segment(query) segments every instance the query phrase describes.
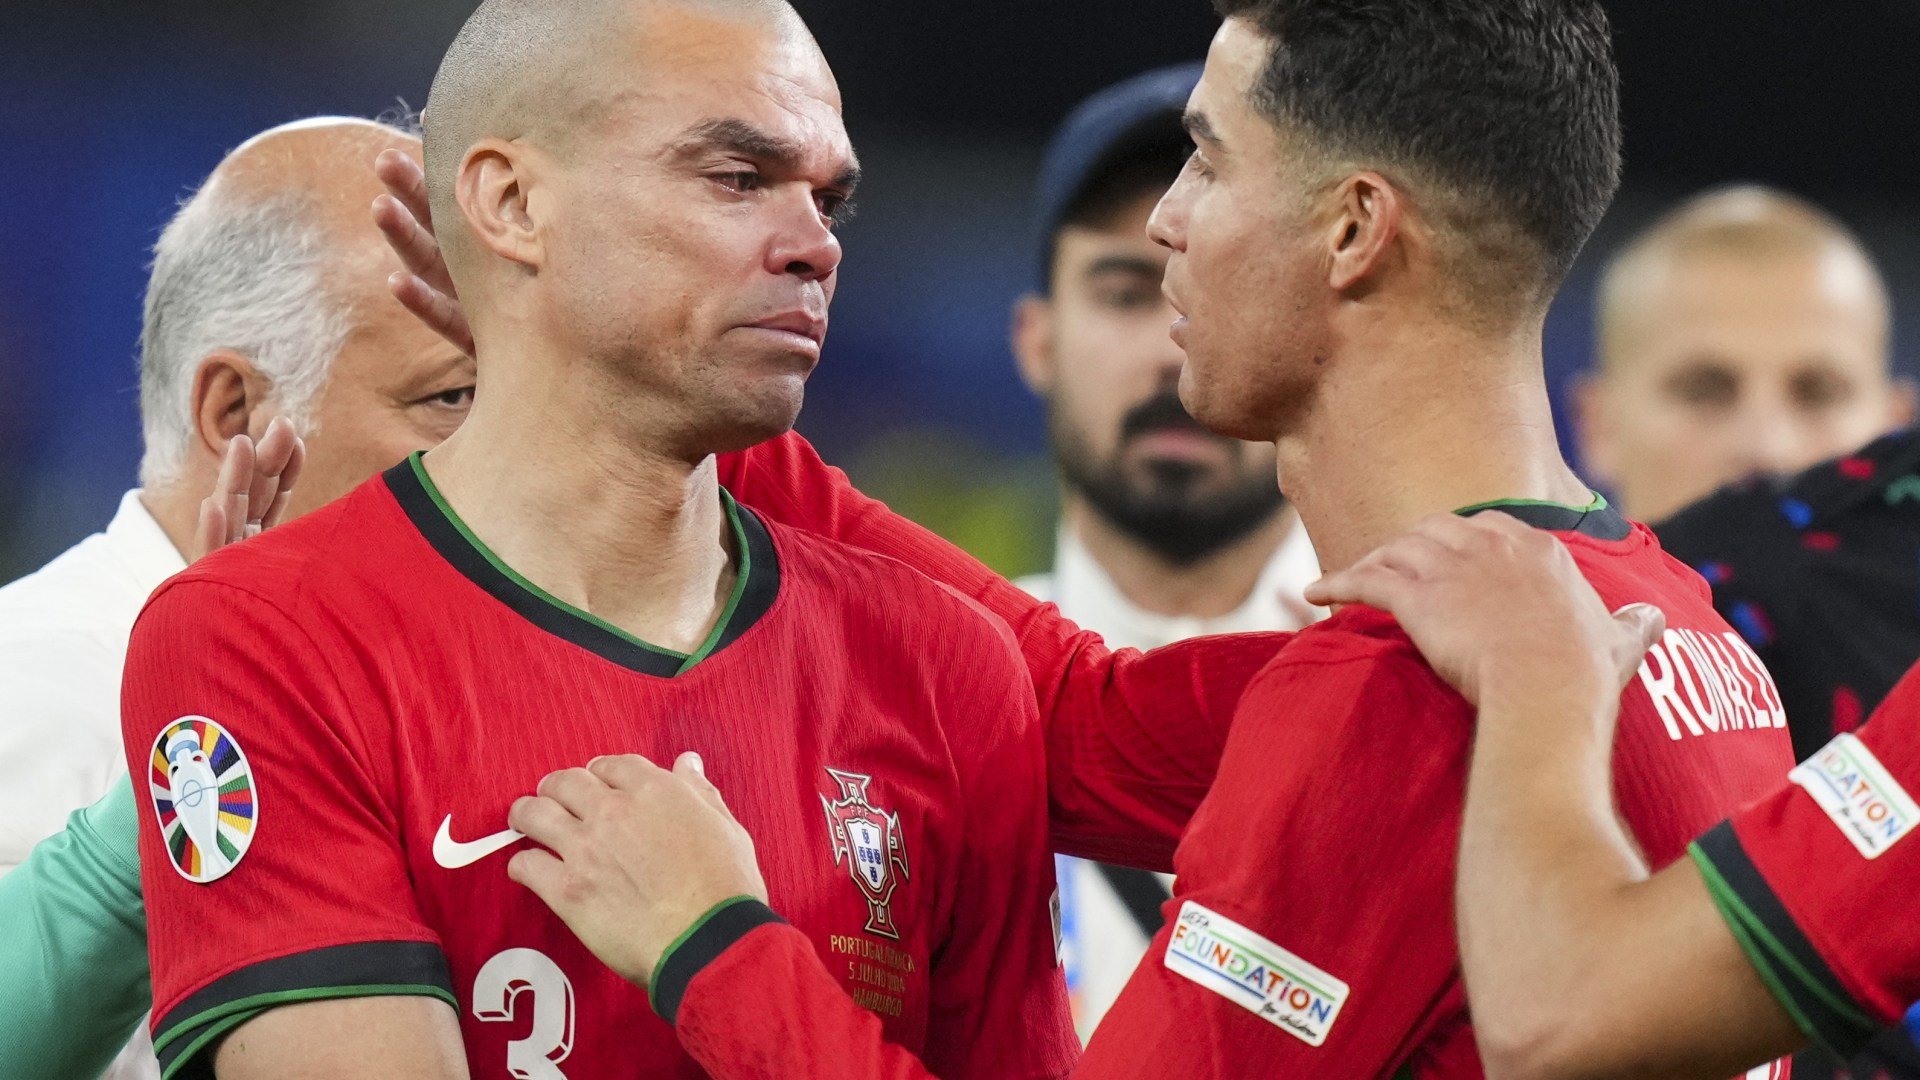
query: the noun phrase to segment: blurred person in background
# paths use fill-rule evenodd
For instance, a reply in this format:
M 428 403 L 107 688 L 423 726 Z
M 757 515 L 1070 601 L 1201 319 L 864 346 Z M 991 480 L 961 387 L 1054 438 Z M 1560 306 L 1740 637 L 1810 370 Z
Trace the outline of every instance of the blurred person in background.
M 1742 185 L 1705 192 L 1669 213 L 1616 255 L 1603 276 L 1598 303 L 1600 371 L 1580 389 L 1578 404 L 1586 459 L 1599 481 L 1612 486 L 1628 514 L 1654 523 L 1667 551 L 1693 566 L 1713 586 L 1716 605 L 1776 677 L 1798 760 L 1812 756 L 1835 735 L 1858 728 L 1920 655 L 1920 440 L 1909 433 L 1886 435 L 1913 420 L 1914 389 L 1892 373 L 1890 293 L 1872 257 L 1844 225 L 1819 208 L 1786 193 Z M 1920 1077 L 1920 1057 L 1908 1042 L 1880 1039 L 1851 1069 L 1861 1079 Z M 1807 1053 L 1796 1064 L 1803 1080 L 1833 1075 L 1831 1060 Z
M 99 873 L 84 881 L 63 881 L 36 906 L 6 908 L 27 923 L 0 935 L 0 950 L 37 946 L 60 968 L 7 962 L 7 994 L 41 994 L 46 1006 L 64 1002 L 68 1022 L 42 1030 L 61 1045 L 34 1049 L 32 1075 L 73 1075 L 63 1054 L 78 1054 L 96 1073 L 145 1009 L 144 964 L 137 987 L 64 984 L 59 971 L 144 932 L 121 918 L 118 903 L 94 903 L 97 890 L 138 897 L 136 834 L 119 733 L 121 672 L 130 629 L 149 593 L 193 558 L 234 538 L 325 504 L 413 451 L 438 445 L 463 419 L 472 396 L 474 364 L 390 301 L 381 279 L 399 264 L 364 217 L 379 187 L 367 163 L 384 148 L 419 155 L 419 140 L 398 129 L 361 120 L 325 118 L 274 128 L 237 148 L 167 226 L 157 245 L 146 302 L 141 352 L 142 488 L 127 493 L 110 525 L 0 594 L 0 750 L 10 769 L 0 777 L 0 862 L 10 871 L 39 840 L 59 832 L 69 813 L 113 790 L 62 843 L 105 845 L 84 861 Z M 135 1043 L 115 1067 L 115 1076 L 158 1075 L 151 1049 Z M 80 1038 L 72 1029 L 76 1017 L 105 1026 Z M 313 456 L 307 461 L 295 433 L 304 433 Z
M 1184 355 L 1166 332 L 1176 315 L 1160 289 L 1169 251 L 1146 237 L 1148 218 L 1192 151 L 1180 117 L 1203 68 L 1197 63 L 1147 73 L 1106 89 L 1080 105 L 1059 128 L 1047 152 L 1036 194 L 1042 257 L 1037 290 L 1018 301 L 1012 342 L 1024 380 L 1046 402 L 1050 439 L 1062 482 L 1062 512 L 1054 570 L 1015 583 L 1117 648 L 1151 649 L 1203 634 L 1298 629 L 1314 618 L 1300 594 L 1319 573 L 1311 542 L 1278 491 L 1274 448 L 1217 435 L 1195 421 L 1179 401 L 1178 383 Z M 1063 857 L 1060 868 L 1063 950 L 1078 1032 L 1088 1039 L 1164 922 L 1160 909 L 1171 896 L 1171 876 Z
M 1597 480 L 1611 488 L 1623 513 L 1637 520 L 1660 522 L 1723 485 L 1753 476 L 1785 477 L 1863 446 L 1912 419 L 1914 392 L 1892 376 L 1891 309 L 1887 286 L 1871 257 L 1845 226 L 1818 208 L 1785 193 L 1752 186 L 1711 190 L 1678 207 L 1617 253 L 1604 272 L 1598 299 L 1598 370 L 1577 392 L 1583 457 Z

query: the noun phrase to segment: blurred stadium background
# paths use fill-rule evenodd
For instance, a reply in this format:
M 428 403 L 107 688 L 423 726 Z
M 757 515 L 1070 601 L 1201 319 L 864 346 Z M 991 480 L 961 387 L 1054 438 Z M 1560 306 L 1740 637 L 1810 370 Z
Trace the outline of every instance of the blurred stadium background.
M 1039 408 L 1017 380 L 1005 341 L 1010 303 L 1036 274 L 1027 198 L 1038 152 L 1051 126 L 1083 95 L 1138 70 L 1202 55 L 1215 22 L 1204 0 L 797 0 L 838 71 L 870 180 L 846 237 L 849 254 L 826 360 L 801 427 L 868 488 L 1012 574 L 1040 567 L 1050 557 L 1053 495 Z M 138 455 L 134 353 L 148 249 L 180 196 L 247 135 L 279 122 L 320 112 L 373 115 L 423 100 L 436 62 L 473 0 L 0 0 L 0 145 L 10 148 L 0 222 L 0 582 L 15 577 L 101 525 L 133 478 Z M 1710 184 L 1741 179 L 1777 184 L 1823 203 L 1855 227 L 1882 262 L 1895 289 L 1898 362 L 1912 374 L 1920 359 L 1920 0 L 1612 0 L 1628 124 L 1628 189 L 1572 280 L 1550 323 L 1547 357 L 1556 391 L 1588 362 L 1592 269 L 1616 240 L 1674 199 Z

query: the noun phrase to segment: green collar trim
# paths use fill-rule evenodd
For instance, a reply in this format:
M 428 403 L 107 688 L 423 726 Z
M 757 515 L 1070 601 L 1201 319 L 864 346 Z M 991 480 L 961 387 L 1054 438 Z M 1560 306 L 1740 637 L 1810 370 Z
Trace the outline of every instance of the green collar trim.
M 711 631 L 695 651 L 685 653 L 655 645 L 585 610 L 556 597 L 512 568 L 482 541 L 452 507 L 425 467 L 422 454 L 414 453 L 403 466 L 387 473 L 390 488 L 429 540 L 459 570 L 541 626 L 613 659 L 656 675 L 671 676 L 685 674 L 734 639 L 764 611 L 766 605 L 747 602 L 755 597 L 770 600 L 778 579 L 772 549 L 764 529 L 724 488 L 720 493 L 738 563 L 737 574 L 727 602 Z

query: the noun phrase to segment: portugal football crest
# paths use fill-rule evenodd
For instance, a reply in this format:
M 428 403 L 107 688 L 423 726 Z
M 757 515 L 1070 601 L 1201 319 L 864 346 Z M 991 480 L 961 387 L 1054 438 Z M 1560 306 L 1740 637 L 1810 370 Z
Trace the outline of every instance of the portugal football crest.
M 205 717 L 187 715 L 170 724 L 155 740 L 151 760 L 150 793 L 169 858 L 177 871 L 190 882 L 211 883 L 229 873 L 245 854 L 255 833 L 258 820 L 258 799 L 253 787 L 250 766 L 237 741 L 217 723 Z
M 820 796 L 827 818 L 836 867 L 845 859 L 852 877 L 870 907 L 866 930 L 899 941 L 900 935 L 890 912 L 890 898 L 899 881 L 908 877 L 908 863 L 897 813 L 886 813 L 868 802 L 867 790 L 872 777 L 828 768 L 827 772 L 837 781 L 841 797 L 836 803 L 824 795 Z

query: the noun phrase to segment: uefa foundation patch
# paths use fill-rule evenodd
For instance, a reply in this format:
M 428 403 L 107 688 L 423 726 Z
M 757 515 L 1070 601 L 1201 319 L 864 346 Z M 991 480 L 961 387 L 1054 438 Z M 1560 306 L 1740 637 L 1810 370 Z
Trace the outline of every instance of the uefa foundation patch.
M 258 826 L 259 805 L 248 761 L 236 740 L 214 720 L 199 716 L 185 716 L 168 725 L 156 738 L 151 756 L 150 791 L 166 850 L 174 867 L 187 880 L 205 885 L 232 872 L 248 849 Z
M 1868 859 L 1875 859 L 1920 825 L 1920 808 L 1859 738 L 1845 732 L 1789 773 L 1789 779 L 1805 788 L 1847 838 Z
M 1189 900 L 1184 904 L 1165 952 L 1164 964 L 1168 969 L 1238 1004 L 1312 1046 L 1322 1046 L 1350 992 L 1348 985 L 1250 930 Z

